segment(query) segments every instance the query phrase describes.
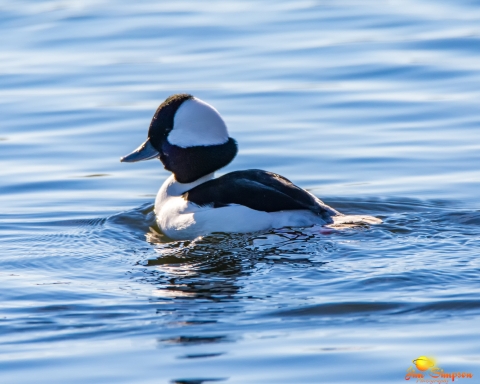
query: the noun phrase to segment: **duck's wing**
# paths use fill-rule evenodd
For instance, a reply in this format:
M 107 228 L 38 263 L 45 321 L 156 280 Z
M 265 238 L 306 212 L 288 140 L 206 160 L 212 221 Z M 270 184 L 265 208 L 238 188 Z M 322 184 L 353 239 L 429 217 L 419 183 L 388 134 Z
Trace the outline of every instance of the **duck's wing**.
M 183 197 L 187 200 L 200 206 L 210 206 L 217 208 L 235 204 L 242 205 L 258 211 L 273 212 L 288 210 L 309 210 L 327 219 L 334 215 L 338 215 L 338 212 L 325 204 L 313 195 L 297 186 L 287 179 L 277 174 L 261 170 L 244 170 L 232 172 L 218 178 L 210 180 L 186 192 Z

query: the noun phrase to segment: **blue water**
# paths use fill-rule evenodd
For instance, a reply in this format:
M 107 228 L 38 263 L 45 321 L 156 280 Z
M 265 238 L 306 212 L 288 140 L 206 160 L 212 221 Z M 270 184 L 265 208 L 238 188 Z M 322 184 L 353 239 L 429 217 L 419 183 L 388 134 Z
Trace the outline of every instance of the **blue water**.
M 422 355 L 433 356 L 446 372 L 472 372 L 475 378 L 458 381 L 473 384 L 480 376 L 480 205 L 480 2 L 472 0 L 302 1 L 158 2 L 157 1 L 0 1 L 0 304 L 0 382 L 15 383 L 402 383 L 413 360 Z M 218 174 L 240 169 L 259 168 L 281 173 L 343 213 L 374 215 L 385 220 L 382 225 L 323 234 L 312 228 L 239 235 L 218 234 L 191 241 L 168 242 L 155 225 L 152 207 L 157 190 L 168 174 L 157 161 L 122 165 L 118 159 L 142 143 L 157 105 L 172 93 L 189 92 L 218 108 L 240 148 L 237 158 Z

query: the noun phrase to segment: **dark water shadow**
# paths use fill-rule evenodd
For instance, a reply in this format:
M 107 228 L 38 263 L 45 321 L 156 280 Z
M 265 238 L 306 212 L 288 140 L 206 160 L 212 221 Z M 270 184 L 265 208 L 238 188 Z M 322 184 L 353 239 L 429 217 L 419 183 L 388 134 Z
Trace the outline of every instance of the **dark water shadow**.
M 191 379 L 174 379 L 169 383 L 174 384 L 204 384 L 208 383 L 224 381 L 228 380 L 228 378 L 193 378 Z

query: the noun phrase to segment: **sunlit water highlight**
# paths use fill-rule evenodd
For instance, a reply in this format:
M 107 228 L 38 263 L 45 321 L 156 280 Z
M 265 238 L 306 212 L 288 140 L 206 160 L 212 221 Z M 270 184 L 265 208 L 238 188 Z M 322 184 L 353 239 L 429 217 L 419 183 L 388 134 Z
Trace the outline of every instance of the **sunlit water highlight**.
M 480 151 L 480 9 L 476 1 L 350 1 L 208 2 L 103 1 L 7 1 L 0 3 L 0 109 L 2 118 L 0 134 L 0 221 L 1 251 L 0 374 L 2 383 L 211 383 L 401 383 L 414 358 L 432 354 L 446 371 L 464 371 L 479 376 L 480 262 L 480 212 L 478 203 Z M 218 108 L 240 146 L 239 156 L 220 173 L 255 167 L 281 173 L 343 213 L 376 215 L 385 221 L 379 226 L 322 233 L 316 227 L 237 235 L 216 234 L 192 241 L 170 242 L 155 227 L 152 205 L 156 191 L 168 175 L 156 161 L 127 165 L 117 161 L 144 140 L 149 122 L 157 105 L 171 93 L 190 92 Z

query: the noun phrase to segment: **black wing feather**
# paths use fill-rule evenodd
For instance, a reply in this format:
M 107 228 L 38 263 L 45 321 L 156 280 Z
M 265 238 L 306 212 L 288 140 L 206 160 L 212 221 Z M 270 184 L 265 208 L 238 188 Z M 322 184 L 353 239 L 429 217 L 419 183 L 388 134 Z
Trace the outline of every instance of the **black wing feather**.
M 305 209 L 327 217 L 336 214 L 336 211 L 327 206 L 310 194 L 292 183 L 287 179 L 277 174 L 260 170 L 245 170 L 232 172 L 220 177 L 206 182 L 190 190 L 183 195 L 185 199 L 201 206 L 211 205 L 215 208 L 222 207 L 233 204 L 243 205 L 255 210 L 270 212 Z

